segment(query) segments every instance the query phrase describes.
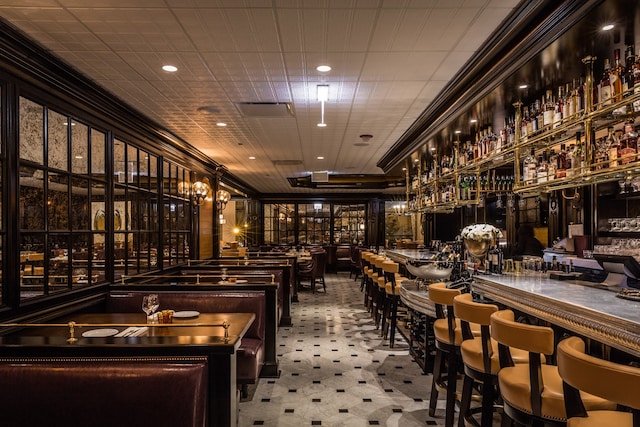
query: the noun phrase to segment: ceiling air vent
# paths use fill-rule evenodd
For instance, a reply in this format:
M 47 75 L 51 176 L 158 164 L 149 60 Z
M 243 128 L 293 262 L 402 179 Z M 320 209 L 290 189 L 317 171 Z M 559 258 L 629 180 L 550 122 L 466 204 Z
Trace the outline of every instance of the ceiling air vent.
M 283 160 L 272 160 L 272 164 L 275 166 L 297 166 L 302 164 L 302 160 L 294 160 L 296 159 L 290 160 L 285 159 Z
M 311 181 L 314 182 L 320 182 L 325 183 L 329 182 L 329 178 L 328 171 L 314 171 L 313 173 L 312 171 Z
M 295 117 L 292 104 L 284 102 L 239 102 L 237 105 L 240 112 L 247 118 L 290 118 Z

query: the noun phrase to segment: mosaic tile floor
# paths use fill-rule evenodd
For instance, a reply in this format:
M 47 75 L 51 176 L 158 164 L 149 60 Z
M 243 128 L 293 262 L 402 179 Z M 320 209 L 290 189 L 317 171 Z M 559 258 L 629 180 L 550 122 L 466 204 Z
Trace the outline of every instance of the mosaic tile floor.
M 292 327 L 280 328 L 278 332 L 278 355 L 281 372 L 280 378 L 274 379 L 263 378 L 251 392 L 251 396 L 240 403 L 239 426 L 345 426 L 352 427 L 377 425 L 406 427 L 444 425 L 444 401 L 439 401 L 435 419 L 428 416 L 428 400 L 432 375 L 424 375 L 418 365 L 410 359 L 406 342 L 397 337 L 394 349 L 389 349 L 388 342 L 381 339 L 368 312 L 363 308 L 363 296 L 357 283 L 344 272 L 326 274 L 327 294 L 319 291 L 314 294 L 307 288 L 299 293 L 299 302 L 292 305 Z

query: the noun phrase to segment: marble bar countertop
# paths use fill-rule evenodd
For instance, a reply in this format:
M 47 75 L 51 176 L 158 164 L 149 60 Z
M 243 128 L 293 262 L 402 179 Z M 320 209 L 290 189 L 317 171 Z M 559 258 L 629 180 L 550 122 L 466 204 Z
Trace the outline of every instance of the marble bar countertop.
M 385 255 L 392 260 L 399 263 L 404 264 L 407 259 L 416 260 L 427 259 L 434 253 L 428 250 L 406 249 L 394 249 L 392 250 L 386 250 Z
M 523 275 L 508 274 L 502 275 L 475 275 L 472 287 L 473 291 L 497 302 L 553 324 L 636 356 L 640 358 L 640 302 L 623 299 L 616 296 L 617 292 L 601 288 L 592 283 L 569 280 L 562 281 L 550 279 L 547 274 L 533 272 Z
M 401 283 L 400 294 L 401 300 L 405 305 L 414 310 L 421 313 L 434 318 L 436 317 L 435 305 L 429 300 L 427 291 L 418 287 L 413 280 L 405 280 Z

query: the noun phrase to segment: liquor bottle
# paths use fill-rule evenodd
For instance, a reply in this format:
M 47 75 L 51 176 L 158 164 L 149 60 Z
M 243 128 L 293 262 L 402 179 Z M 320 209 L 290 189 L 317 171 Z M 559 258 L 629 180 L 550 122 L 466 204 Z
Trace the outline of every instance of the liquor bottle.
M 531 146 L 530 152 L 523 161 L 523 166 L 522 170 L 524 185 L 533 184 L 534 175 L 536 171 L 536 167 L 535 148 Z
M 635 83 L 634 70 L 635 58 L 634 49 L 632 45 L 628 45 L 625 51 L 625 70 L 623 80 L 623 97 L 628 97 L 632 95 L 633 90 Z
M 560 126 L 563 117 L 564 101 L 564 91 L 563 86 L 558 86 L 558 96 L 556 100 L 554 109 L 553 126 L 555 128 Z
M 576 145 L 574 144 L 570 144 L 568 151 L 567 149 L 566 162 L 566 177 L 569 178 L 573 177 L 574 173 L 574 158 L 576 151 Z
M 576 88 L 575 99 L 576 97 L 576 114 L 578 114 L 584 110 L 585 106 L 584 82 L 584 76 L 581 76 L 578 84 Z
M 558 155 L 555 151 L 555 149 L 551 149 L 550 152 L 548 160 L 548 171 L 547 180 L 550 181 L 555 180 L 558 159 Z
M 620 61 L 620 49 L 614 49 L 614 66 L 611 71 L 610 76 L 610 83 L 612 92 L 611 95 L 613 102 L 620 102 L 622 99 L 623 89 L 624 67 Z
M 627 164 L 636 160 L 638 134 L 634 130 L 634 121 L 631 119 L 625 123 L 624 130 L 624 134 L 621 139 L 621 148 L 619 152 L 620 160 L 620 164 Z
M 565 95 L 563 115 L 562 119 L 569 119 L 575 115 L 574 90 L 570 83 L 566 83 L 565 90 Z
M 608 127 L 608 132 L 609 132 L 607 137 L 606 144 L 608 148 L 609 167 L 617 167 L 619 164 L 618 157 L 619 159 L 619 152 L 621 148 L 619 139 L 617 137 L 614 133 L 612 127 Z
M 640 54 L 635 56 L 635 61 L 633 67 L 633 72 L 632 72 L 634 84 L 633 89 L 634 94 L 640 93 Z M 633 108 L 634 112 L 640 112 L 640 101 L 634 101 Z
M 543 101 L 543 106 L 544 110 L 543 117 L 543 126 L 549 126 L 553 125 L 553 121 L 555 112 L 555 103 L 553 99 L 552 91 L 547 89 L 546 93 L 546 97 Z M 539 127 L 542 128 L 542 126 Z
M 548 168 L 549 164 L 548 163 L 547 154 L 545 153 L 542 155 L 538 156 L 538 165 L 536 173 L 537 179 L 537 183 L 544 183 L 548 181 Z
M 556 156 L 556 165 L 555 178 L 559 179 L 560 178 L 565 178 L 566 176 L 567 157 L 566 146 L 565 144 L 561 144 L 560 150 Z
M 541 101 L 537 100 L 532 104 L 530 117 L 531 127 L 531 133 L 537 132 L 541 127 L 542 127 L 540 121 L 541 123 L 540 113 L 541 115 L 540 106 L 540 102 Z
M 598 95 L 598 99 L 601 106 L 611 105 L 612 90 L 611 85 L 611 68 L 610 63 L 608 58 L 605 58 L 603 75 L 599 83 L 598 88 L 599 88 Z
M 528 134 L 528 128 L 529 112 L 528 107 L 524 107 L 523 110 L 523 117 L 520 125 L 521 127 L 521 136 L 522 138 L 526 138 Z

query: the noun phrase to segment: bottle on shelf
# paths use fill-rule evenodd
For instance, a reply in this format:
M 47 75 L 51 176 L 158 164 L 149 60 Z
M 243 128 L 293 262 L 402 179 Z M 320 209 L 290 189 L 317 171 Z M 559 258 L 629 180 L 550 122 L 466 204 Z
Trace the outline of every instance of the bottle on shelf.
M 556 164 L 555 179 L 566 178 L 567 162 L 567 155 L 566 146 L 563 142 L 560 147 L 560 151 L 556 154 Z
M 558 86 L 558 96 L 555 103 L 554 113 L 553 120 L 553 128 L 560 126 L 563 117 L 564 103 L 564 90 L 563 86 Z
M 611 85 L 611 66 L 608 58 L 605 58 L 604 63 L 604 68 L 603 75 L 599 83 L 598 88 L 598 99 L 601 106 L 611 105 L 612 90 Z
M 547 181 L 551 181 L 555 179 L 556 175 L 556 171 L 558 162 L 558 155 L 555 151 L 555 149 L 551 149 L 550 152 L 548 160 L 548 168 Z
M 608 147 L 608 151 L 609 167 L 617 167 L 619 164 L 618 157 L 619 159 L 619 153 L 621 149 L 621 145 L 618 137 L 614 133 L 612 127 L 608 127 L 608 134 L 606 144 Z
M 610 77 L 611 93 L 611 97 L 614 102 L 619 102 L 622 100 L 623 92 L 623 81 L 625 72 L 625 68 L 620 59 L 620 49 L 614 49 L 614 65 L 611 71 Z
M 536 174 L 537 179 L 537 183 L 544 183 L 548 181 L 548 174 L 549 168 L 548 160 L 546 152 L 539 156 L 538 155 L 538 160 L 537 165 L 538 163 Z
M 523 161 L 522 173 L 523 177 L 523 181 L 526 186 L 535 182 L 536 171 L 537 167 L 535 155 L 535 148 L 531 146 L 530 152 Z
M 635 56 L 634 49 L 633 45 L 627 45 L 625 52 L 625 69 L 623 79 L 623 97 L 628 97 L 632 95 L 635 83 L 634 68 L 635 60 Z
M 634 85 L 633 86 L 633 93 L 636 94 L 640 93 L 640 55 L 636 55 L 635 60 L 633 66 L 633 70 L 632 72 Z M 633 101 L 633 108 L 634 112 L 640 112 L 640 101 Z
M 543 116 L 543 123 L 539 124 L 540 129 L 544 126 L 552 126 L 554 118 L 556 108 L 555 103 L 553 99 L 553 95 L 551 90 L 546 90 L 546 98 L 544 98 L 542 104 L 544 109 Z
M 633 162 L 637 160 L 637 146 L 638 134 L 634 130 L 634 121 L 631 119 L 625 123 L 624 129 L 624 133 L 620 140 L 620 149 L 618 153 L 619 157 L 619 163 L 624 165 Z

